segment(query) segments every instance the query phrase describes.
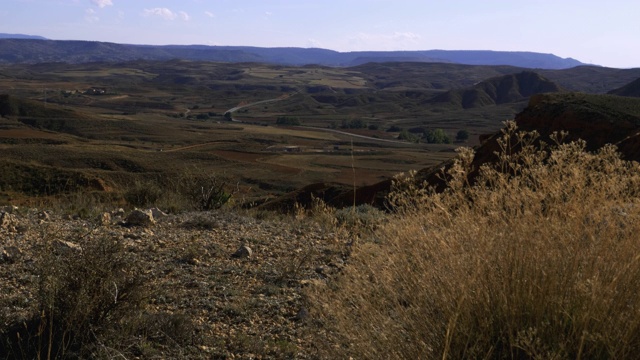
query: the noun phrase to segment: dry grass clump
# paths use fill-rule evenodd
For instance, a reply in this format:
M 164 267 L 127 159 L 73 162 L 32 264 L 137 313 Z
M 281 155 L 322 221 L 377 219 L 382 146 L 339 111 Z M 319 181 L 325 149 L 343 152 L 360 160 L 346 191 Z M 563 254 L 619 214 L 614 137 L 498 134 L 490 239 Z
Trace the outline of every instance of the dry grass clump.
M 502 149 L 498 164 L 483 166 L 473 184 L 468 181 L 473 151 L 461 148 L 457 161 L 449 171 L 449 189 L 439 194 L 413 185 L 410 177 L 398 178 L 396 191 L 390 198 L 398 214 L 379 231 L 378 242 L 361 242 L 354 251 L 341 277 L 325 286 L 315 289 L 311 297 L 326 329 L 318 335 L 326 343 L 325 354 L 329 357 L 430 359 L 492 358 L 496 359 L 616 359 L 635 358 L 640 351 L 640 244 L 637 235 L 640 231 L 640 170 L 638 164 L 621 160 L 613 146 L 606 146 L 596 153 L 587 153 L 583 142 L 549 145 L 536 141 L 537 134 L 518 132 L 514 123 L 508 122 L 500 142 Z
M 66 358 L 93 352 L 105 334 L 114 330 L 121 325 L 120 321 L 141 309 L 144 297 L 144 288 L 141 280 L 132 269 L 132 261 L 118 241 L 103 239 L 99 241 L 86 242 L 81 246 L 74 247 L 58 240 L 46 242 L 40 249 L 41 255 L 34 265 L 38 280 L 37 299 L 39 312 L 22 324 L 16 324 L 4 334 L 5 338 L 0 345 L 0 353 L 13 358 Z

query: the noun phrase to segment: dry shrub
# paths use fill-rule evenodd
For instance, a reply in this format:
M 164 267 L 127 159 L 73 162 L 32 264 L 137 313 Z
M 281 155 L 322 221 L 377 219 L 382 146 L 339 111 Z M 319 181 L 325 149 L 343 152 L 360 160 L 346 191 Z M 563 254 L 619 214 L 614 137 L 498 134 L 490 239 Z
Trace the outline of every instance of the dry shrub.
M 165 191 L 157 182 L 151 181 L 144 182 L 136 181 L 132 186 L 125 191 L 124 198 L 128 204 L 137 207 L 146 207 L 155 205 L 164 195 Z
M 82 250 L 70 248 L 50 240 L 40 249 L 41 257 L 36 261 L 34 270 L 38 277 L 38 287 L 37 291 L 38 313 L 23 323 L 14 324 L 3 334 L 4 338 L 0 346 L 0 356 L 11 358 L 43 358 L 52 359 L 87 357 L 109 341 L 108 334 L 117 333 L 128 320 L 142 310 L 145 302 L 146 288 L 133 259 L 118 240 L 102 238 L 98 239 L 79 238 Z
M 583 141 L 551 146 L 536 141 L 536 134 L 518 132 L 513 122 L 507 122 L 501 142 L 500 162 L 483 166 L 473 186 L 466 179 L 474 152 L 463 148 L 449 173 L 449 189 L 439 194 L 414 186 L 411 177 L 397 183 L 398 191 L 390 198 L 398 213 L 378 232 L 379 242 L 362 242 L 354 251 L 342 276 L 325 286 L 312 290 L 311 298 L 322 325 L 318 338 L 325 357 L 432 359 L 492 358 L 503 359 L 634 359 L 640 351 L 640 249 L 637 235 L 640 231 L 640 173 L 638 163 L 622 161 L 613 146 L 606 146 L 596 153 L 587 153 Z

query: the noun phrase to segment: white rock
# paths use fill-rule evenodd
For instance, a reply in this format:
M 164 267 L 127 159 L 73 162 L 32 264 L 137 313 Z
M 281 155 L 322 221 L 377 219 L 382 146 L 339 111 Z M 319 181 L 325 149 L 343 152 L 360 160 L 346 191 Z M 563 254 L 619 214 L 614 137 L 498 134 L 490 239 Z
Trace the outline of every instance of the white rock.
M 17 223 L 17 219 L 16 216 L 7 212 L 0 212 L 0 229 L 2 229 L 10 231 L 15 231 Z
M 99 217 L 97 219 L 97 220 L 100 225 L 105 226 L 111 224 L 111 215 L 109 212 L 105 212 L 97 216 Z
M 19 208 L 18 207 L 13 205 L 8 205 L 10 206 L 6 206 L 0 207 L 0 212 L 5 212 L 11 214 L 13 214 L 17 212 Z
M 232 257 L 235 258 L 244 258 L 251 257 L 253 252 L 251 248 L 245 245 L 242 245 L 236 252 L 232 254 Z
M 151 209 L 150 210 L 154 218 L 155 219 L 159 219 L 168 216 L 168 215 L 156 207 Z
M 125 213 L 125 210 L 123 208 L 119 208 L 116 210 L 111 212 L 112 217 L 124 217 Z
M 82 248 L 80 245 L 70 242 L 62 240 L 55 240 L 54 243 L 54 247 L 55 247 L 57 251 L 62 252 L 64 253 L 73 251 L 78 252 L 82 252 Z

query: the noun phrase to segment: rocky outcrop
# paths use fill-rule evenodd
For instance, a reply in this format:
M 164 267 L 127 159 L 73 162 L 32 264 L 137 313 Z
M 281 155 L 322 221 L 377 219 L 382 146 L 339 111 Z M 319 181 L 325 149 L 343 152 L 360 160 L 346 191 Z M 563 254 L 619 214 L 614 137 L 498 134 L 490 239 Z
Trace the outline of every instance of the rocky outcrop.
M 544 138 L 555 131 L 568 131 L 567 141 L 580 139 L 586 140 L 588 150 L 595 150 L 606 144 L 614 144 L 619 146 L 619 150 L 623 157 L 630 160 L 640 160 L 640 153 L 629 145 L 638 141 L 637 136 L 640 129 L 640 99 L 628 98 L 610 95 L 592 95 L 573 93 L 570 94 L 538 95 L 532 97 L 527 108 L 516 117 L 516 122 L 520 129 L 527 131 L 537 130 Z

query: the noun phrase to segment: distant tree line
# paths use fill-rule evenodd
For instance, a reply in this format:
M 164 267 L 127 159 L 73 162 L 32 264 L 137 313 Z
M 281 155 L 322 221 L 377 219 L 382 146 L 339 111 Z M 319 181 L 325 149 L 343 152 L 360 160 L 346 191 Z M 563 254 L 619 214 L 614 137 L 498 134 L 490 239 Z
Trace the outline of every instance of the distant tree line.
M 201 120 L 207 120 L 212 117 L 218 116 L 218 114 L 214 112 L 209 112 L 205 113 L 200 113 L 196 115 L 196 119 Z
M 408 129 L 403 129 L 397 125 L 393 125 L 387 129 L 387 132 L 399 132 L 397 139 L 412 142 L 425 142 L 431 144 L 451 144 L 453 139 L 442 129 L 438 128 L 434 129 L 426 129 L 422 127 Z M 458 131 L 454 141 L 461 142 L 468 140 L 469 136 L 468 131 L 463 129 Z
M 279 116 L 276 121 L 276 125 L 293 126 L 298 126 L 302 125 L 298 117 L 286 116 Z
M 6 117 L 19 114 L 19 106 L 16 100 L 8 95 L 4 94 L 0 94 L 0 117 Z

